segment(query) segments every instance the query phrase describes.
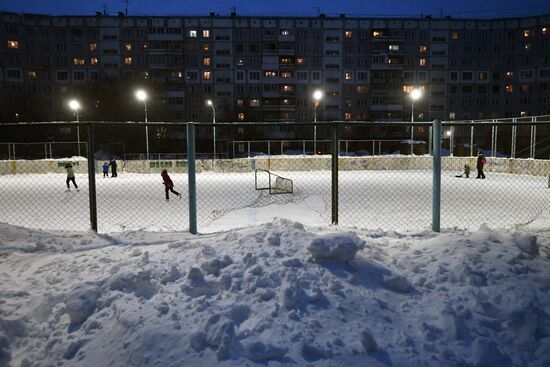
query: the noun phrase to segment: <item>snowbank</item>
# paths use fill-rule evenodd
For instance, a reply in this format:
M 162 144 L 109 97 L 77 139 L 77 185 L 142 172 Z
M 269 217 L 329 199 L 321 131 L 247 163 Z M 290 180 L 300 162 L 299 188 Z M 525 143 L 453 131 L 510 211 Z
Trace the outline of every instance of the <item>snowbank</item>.
M 182 233 L 127 233 L 101 237 L 92 233 L 69 233 L 53 234 L 0 224 L 0 366 L 41 366 L 52 365 L 79 366 L 281 366 L 286 365 L 347 366 L 547 366 L 550 362 L 550 232 L 499 233 L 486 229 L 475 232 L 434 234 L 430 232 L 405 235 L 393 232 L 339 232 L 327 227 L 314 234 L 301 224 L 278 219 L 271 223 L 241 230 L 198 236 Z

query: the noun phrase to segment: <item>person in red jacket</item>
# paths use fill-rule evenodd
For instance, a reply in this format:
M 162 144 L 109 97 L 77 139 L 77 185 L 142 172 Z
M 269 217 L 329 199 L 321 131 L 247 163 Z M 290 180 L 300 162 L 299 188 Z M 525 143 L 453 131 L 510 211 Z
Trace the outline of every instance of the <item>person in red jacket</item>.
M 477 159 L 477 162 L 476 167 L 478 171 L 477 179 L 485 179 L 485 175 L 483 171 L 484 166 L 486 162 L 485 156 L 481 153 L 483 152 L 479 152 Z
M 181 198 L 181 194 L 176 191 L 173 189 L 174 185 L 166 169 L 162 170 L 161 175 L 163 179 L 163 183 L 165 187 L 166 200 L 169 200 L 169 191 L 170 191 L 175 194 L 179 197 Z

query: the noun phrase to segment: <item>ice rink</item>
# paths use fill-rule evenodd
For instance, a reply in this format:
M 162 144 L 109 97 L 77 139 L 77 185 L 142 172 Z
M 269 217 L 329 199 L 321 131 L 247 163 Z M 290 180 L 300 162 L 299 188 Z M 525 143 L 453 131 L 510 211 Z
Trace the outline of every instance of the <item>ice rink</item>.
M 217 173 L 209 172 L 197 174 L 198 230 L 204 233 L 243 227 L 272 221 L 273 217 L 282 217 L 313 226 L 323 226 L 331 223 L 331 171 L 313 171 L 309 172 L 273 172 L 293 180 L 294 194 L 270 195 L 265 191 L 255 191 L 254 173 Z M 432 171 L 339 171 L 339 225 L 375 230 L 417 231 L 430 228 L 432 211 Z M 441 228 L 478 229 L 483 222 L 492 228 L 518 228 L 532 221 L 550 207 L 550 190 L 547 186 L 547 178 L 534 176 L 488 173 L 486 180 L 455 178 L 456 172 L 442 172 Z M 98 228 L 103 233 L 137 230 L 160 231 L 184 231 L 188 229 L 187 174 L 171 174 L 176 190 L 182 193 L 181 200 L 172 194 L 169 201 L 164 200 L 164 189 L 160 175 L 127 173 L 121 172 L 117 178 L 102 178 L 100 174 L 96 175 Z M 0 176 L 0 222 L 32 228 L 55 230 L 83 231 L 90 229 L 88 175 L 78 173 L 76 178 L 80 191 L 66 191 L 65 174 L 19 174 Z

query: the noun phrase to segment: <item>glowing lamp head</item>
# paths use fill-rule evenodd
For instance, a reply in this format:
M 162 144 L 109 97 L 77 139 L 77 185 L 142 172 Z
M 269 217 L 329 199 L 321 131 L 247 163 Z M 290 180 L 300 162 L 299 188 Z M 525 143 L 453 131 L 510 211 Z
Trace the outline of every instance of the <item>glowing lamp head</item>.
M 145 91 L 143 90 L 137 90 L 135 94 L 136 98 L 140 101 L 145 101 L 147 99 L 147 95 Z
M 422 92 L 418 89 L 415 89 L 410 92 L 410 95 L 413 101 L 417 100 L 422 96 Z
M 213 104 L 212 100 L 207 100 L 206 102 L 208 106 L 213 106 Z
M 72 110 L 76 111 L 80 109 L 80 103 L 76 100 L 72 100 L 69 102 L 69 106 Z
M 451 135 L 451 131 L 449 130 L 447 131 L 446 132 L 446 136 L 448 136 L 448 137 Z
M 315 90 L 313 94 L 313 98 L 315 101 L 319 101 L 321 98 L 322 100 L 323 94 L 321 90 Z

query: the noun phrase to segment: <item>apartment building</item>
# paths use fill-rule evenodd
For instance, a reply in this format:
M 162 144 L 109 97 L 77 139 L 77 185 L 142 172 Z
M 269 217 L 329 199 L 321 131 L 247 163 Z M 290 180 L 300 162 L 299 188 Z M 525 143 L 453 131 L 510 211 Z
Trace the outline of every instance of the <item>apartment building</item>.
M 132 93 L 139 87 L 148 90 L 150 97 L 150 121 L 211 121 L 211 111 L 205 102 L 211 98 L 216 109 L 218 121 L 279 121 L 300 122 L 313 120 L 313 91 L 319 89 L 325 94 L 317 109 L 317 120 L 411 120 L 411 100 L 408 94 L 413 88 L 421 88 L 423 96 L 415 105 L 415 121 L 516 117 L 550 113 L 550 15 L 504 19 L 360 18 L 343 16 L 336 17 L 262 17 L 212 14 L 205 16 L 105 16 L 50 16 L 31 14 L 0 13 L 0 122 L 71 119 L 71 114 L 66 105 L 68 98 L 79 98 L 83 105 L 82 118 L 90 120 L 137 120 L 143 115 Z

